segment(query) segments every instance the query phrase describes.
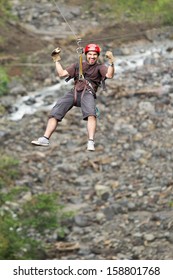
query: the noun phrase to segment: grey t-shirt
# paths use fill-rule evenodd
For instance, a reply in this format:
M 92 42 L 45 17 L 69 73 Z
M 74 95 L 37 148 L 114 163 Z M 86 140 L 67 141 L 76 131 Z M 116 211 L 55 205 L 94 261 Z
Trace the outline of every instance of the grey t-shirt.
M 92 65 L 88 64 L 86 61 L 82 63 L 82 66 L 83 74 L 86 80 L 87 80 L 91 83 L 94 90 L 96 92 L 101 81 L 105 79 L 108 67 L 106 65 L 102 64 L 96 63 Z M 69 76 L 75 80 L 79 79 L 78 78 L 79 72 L 79 64 L 77 63 L 75 63 L 66 68 L 66 69 L 69 74 Z

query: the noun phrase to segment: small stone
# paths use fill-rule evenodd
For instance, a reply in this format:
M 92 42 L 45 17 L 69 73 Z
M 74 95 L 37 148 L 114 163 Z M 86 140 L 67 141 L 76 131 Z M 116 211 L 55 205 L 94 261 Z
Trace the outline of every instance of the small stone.
M 151 242 L 155 240 L 155 236 L 152 234 L 144 234 L 144 239 L 147 241 Z

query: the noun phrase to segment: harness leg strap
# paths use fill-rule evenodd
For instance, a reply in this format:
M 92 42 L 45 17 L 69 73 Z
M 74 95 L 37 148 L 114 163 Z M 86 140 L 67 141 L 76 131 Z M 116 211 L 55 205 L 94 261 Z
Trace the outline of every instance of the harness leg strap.
M 77 104 L 77 91 L 75 86 L 74 91 L 74 106 L 78 105 Z
M 75 85 L 74 92 L 74 104 L 76 107 L 77 103 L 77 90 Z M 85 84 L 84 88 L 81 94 L 81 99 L 82 99 L 85 92 L 87 88 L 87 84 Z

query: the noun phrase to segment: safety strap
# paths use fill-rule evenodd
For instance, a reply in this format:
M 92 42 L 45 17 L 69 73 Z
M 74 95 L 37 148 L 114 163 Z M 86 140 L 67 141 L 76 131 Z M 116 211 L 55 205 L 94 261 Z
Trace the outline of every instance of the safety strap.
M 83 80 L 84 78 L 82 66 L 82 54 L 80 54 L 79 57 L 79 80 Z
M 83 47 L 81 47 L 81 39 L 78 39 L 77 42 L 78 46 L 79 46 L 76 51 L 77 51 L 77 52 L 79 56 L 79 75 L 78 79 L 81 80 L 85 79 L 84 78 L 83 71 L 82 67 L 83 68 L 82 64 L 83 58 L 82 60 L 83 51 Z
M 74 106 L 78 105 L 77 104 L 77 89 L 75 85 L 74 92 Z M 81 99 L 82 99 L 85 92 L 87 88 L 87 82 L 86 80 L 84 88 L 81 94 Z

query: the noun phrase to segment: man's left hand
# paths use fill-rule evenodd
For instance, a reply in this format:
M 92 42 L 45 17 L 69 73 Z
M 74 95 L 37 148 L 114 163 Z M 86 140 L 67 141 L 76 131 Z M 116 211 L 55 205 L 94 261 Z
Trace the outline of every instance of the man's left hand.
M 105 55 L 108 60 L 109 63 L 112 64 L 114 63 L 115 59 L 112 52 L 111 51 L 107 51 Z

